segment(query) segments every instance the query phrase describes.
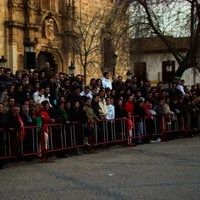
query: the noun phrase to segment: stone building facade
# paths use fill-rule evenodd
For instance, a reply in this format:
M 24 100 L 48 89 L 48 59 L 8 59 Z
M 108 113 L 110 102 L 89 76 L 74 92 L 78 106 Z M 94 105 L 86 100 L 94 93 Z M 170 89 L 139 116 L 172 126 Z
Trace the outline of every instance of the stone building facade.
M 100 8 L 109 4 L 110 9 L 115 1 L 109 0 L 25 0 L 6 0 L 4 1 L 0 1 L 0 10 L 1 14 L 0 23 L 0 55 L 3 55 L 7 60 L 7 67 L 10 67 L 14 71 L 26 68 L 29 69 L 36 68 L 40 68 L 44 66 L 46 62 L 50 62 L 52 69 L 56 72 L 64 72 L 68 73 L 68 68 L 72 62 L 76 67 L 76 73 L 82 73 L 83 71 L 79 61 L 79 58 L 76 52 L 73 48 L 73 43 L 79 36 L 76 27 L 78 14 L 90 13 L 94 12 Z M 116 70 L 119 65 L 117 73 L 120 74 L 128 69 L 128 54 L 126 61 L 122 66 L 122 63 L 115 62 Z M 99 73 L 95 75 L 100 75 L 102 71 L 103 62 L 103 49 L 99 58 L 99 63 L 95 66 L 97 70 L 93 70 Z M 116 50 L 115 51 L 118 55 L 121 53 Z M 122 60 L 119 55 L 117 60 Z M 103 38 L 97 38 L 101 40 Z M 89 73 L 92 70 L 88 70 Z
M 62 71 L 66 72 L 70 62 L 73 57 L 70 47 L 70 43 L 75 34 L 73 30 L 73 26 L 75 18 L 75 6 L 74 2 L 69 1 L 53 0 L 49 1 L 45 0 L 9 0 L 0 2 L 0 10 L 2 14 L 0 22 L 1 29 L 0 36 L 0 53 L 7 58 L 7 66 L 15 71 L 20 69 L 27 68 L 41 67 L 44 66 L 45 62 L 49 62 L 55 71 Z

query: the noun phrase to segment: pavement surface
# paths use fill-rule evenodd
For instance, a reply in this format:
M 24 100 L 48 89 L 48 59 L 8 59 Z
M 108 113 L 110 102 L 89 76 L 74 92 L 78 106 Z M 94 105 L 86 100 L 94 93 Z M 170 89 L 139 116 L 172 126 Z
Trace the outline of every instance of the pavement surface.
M 163 143 L 147 144 L 139 145 L 136 147 L 129 147 L 115 146 L 105 150 L 98 150 L 98 153 L 92 154 L 86 154 L 64 158 L 51 158 L 54 162 L 44 163 L 38 163 L 38 160 L 27 162 L 11 163 L 7 164 L 3 170 L 0 170 L 0 200 L 66 200 L 94 200 L 98 199 L 105 200 L 181 200 L 200 200 L 200 137 L 196 136 L 191 138 L 178 139 Z

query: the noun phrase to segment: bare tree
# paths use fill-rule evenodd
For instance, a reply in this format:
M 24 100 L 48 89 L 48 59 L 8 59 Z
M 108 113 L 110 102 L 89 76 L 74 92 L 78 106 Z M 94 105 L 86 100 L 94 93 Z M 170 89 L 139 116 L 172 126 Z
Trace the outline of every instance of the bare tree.
M 132 35 L 134 37 L 145 37 L 149 36 L 156 35 L 161 39 L 175 58 L 179 65 L 177 70 L 174 75 L 180 78 L 186 69 L 190 68 L 195 68 L 200 71 L 199 55 L 200 33 L 200 2 L 197 0 L 117 0 L 117 3 L 121 5 L 123 4 L 123 7 L 131 12 L 132 19 L 130 21 L 130 27 L 133 30 Z M 169 36 L 176 36 L 180 37 L 185 36 L 190 37 L 187 51 L 184 55 L 179 51 L 177 46 L 173 43 Z
M 95 71 L 95 66 L 101 69 L 101 70 L 105 70 L 104 65 L 104 44 L 105 38 L 109 39 L 112 44 L 109 49 L 108 53 L 110 53 L 111 60 L 109 68 L 109 72 L 113 70 L 113 76 L 115 73 L 115 68 L 117 61 L 118 56 L 117 53 L 121 51 L 129 53 L 129 48 L 125 48 L 125 42 L 127 45 L 127 40 L 128 38 L 126 34 L 128 29 L 128 19 L 126 15 L 116 16 L 116 12 L 122 12 L 121 7 L 114 3 L 113 4 L 107 3 L 99 9 L 97 11 L 78 15 L 76 17 L 77 20 L 76 25 L 76 31 L 78 35 L 77 39 L 73 41 L 73 48 L 74 52 L 78 55 L 80 63 L 83 69 L 83 73 L 86 81 L 87 74 L 90 72 Z M 119 59 L 121 63 L 120 64 L 123 68 L 122 63 L 127 61 L 127 57 L 125 61 L 125 56 L 121 56 L 123 57 Z
M 113 75 L 115 75 L 115 71 L 121 75 L 126 74 L 126 68 L 129 69 L 130 55 L 130 39 L 128 29 L 129 31 L 129 14 L 126 9 L 115 1 L 112 6 L 112 8 L 109 13 L 109 14 L 106 19 L 105 24 L 104 33 L 108 33 L 108 37 L 111 43 L 111 62 L 110 62 Z
M 76 32 L 77 30 L 78 35 L 77 39 L 73 42 L 73 48 L 75 53 L 78 54 L 79 60 L 81 65 L 82 65 L 84 77 L 85 79 L 84 81 L 86 82 L 86 78 L 88 70 L 91 70 L 92 67 L 96 65 L 100 65 L 101 61 L 100 57 L 101 53 L 102 44 L 101 43 L 101 33 L 102 29 L 104 26 L 104 20 L 106 16 L 106 11 L 103 9 L 99 9 L 99 10 L 93 13 L 94 14 L 88 13 L 82 14 L 78 16 L 77 17 Z

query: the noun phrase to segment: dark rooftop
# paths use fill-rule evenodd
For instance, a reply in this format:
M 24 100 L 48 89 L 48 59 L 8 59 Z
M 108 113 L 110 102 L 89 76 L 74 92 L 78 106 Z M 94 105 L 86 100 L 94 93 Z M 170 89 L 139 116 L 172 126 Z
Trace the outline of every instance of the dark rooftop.
M 133 53 L 164 53 L 169 52 L 167 47 L 162 40 L 158 37 L 150 37 L 148 38 L 136 38 L 131 40 L 131 46 L 130 51 Z M 175 46 L 178 50 L 183 52 L 188 50 L 189 44 L 189 37 L 184 37 L 176 38 L 169 36 L 168 37 L 168 38 Z

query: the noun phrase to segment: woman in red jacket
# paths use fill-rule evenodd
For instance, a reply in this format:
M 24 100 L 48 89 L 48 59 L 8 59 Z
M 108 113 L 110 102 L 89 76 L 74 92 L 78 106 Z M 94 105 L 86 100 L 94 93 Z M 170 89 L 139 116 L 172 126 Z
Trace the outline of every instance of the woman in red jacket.
M 134 94 L 130 94 L 132 95 L 129 95 L 128 99 L 125 103 L 125 110 L 127 118 L 127 122 L 129 134 L 128 139 L 128 146 L 133 146 L 132 140 L 133 134 L 134 123 L 133 120 L 134 111 L 135 107 L 134 102 Z
M 51 118 L 48 112 L 48 111 L 50 107 L 50 105 L 48 101 L 46 100 L 41 103 L 43 107 L 43 108 L 40 113 L 41 116 L 43 121 L 43 127 L 45 142 L 45 149 L 48 149 L 49 148 L 48 143 L 48 135 L 49 129 L 48 131 L 48 126 L 44 126 L 50 123 L 54 123 L 55 121 L 55 119 Z
M 125 110 L 127 114 L 127 117 L 129 115 L 133 116 L 134 114 L 134 107 L 135 109 L 134 100 L 134 95 L 133 94 L 129 96 L 127 101 L 125 103 Z
M 43 126 L 44 140 L 45 149 L 48 149 L 49 148 L 48 143 L 49 138 L 48 134 L 49 130 L 48 132 L 48 127 L 44 125 L 46 125 L 50 123 L 54 123 L 55 121 L 54 119 L 50 118 L 49 114 L 48 113 L 45 108 L 46 107 L 49 105 L 48 101 L 44 101 L 44 102 L 41 103 L 43 104 L 38 104 L 36 105 L 36 109 L 33 115 L 33 119 L 35 120 L 36 124 L 36 125 L 38 128 L 38 135 Z M 39 140 L 39 144 L 38 151 L 41 152 L 41 144 Z

